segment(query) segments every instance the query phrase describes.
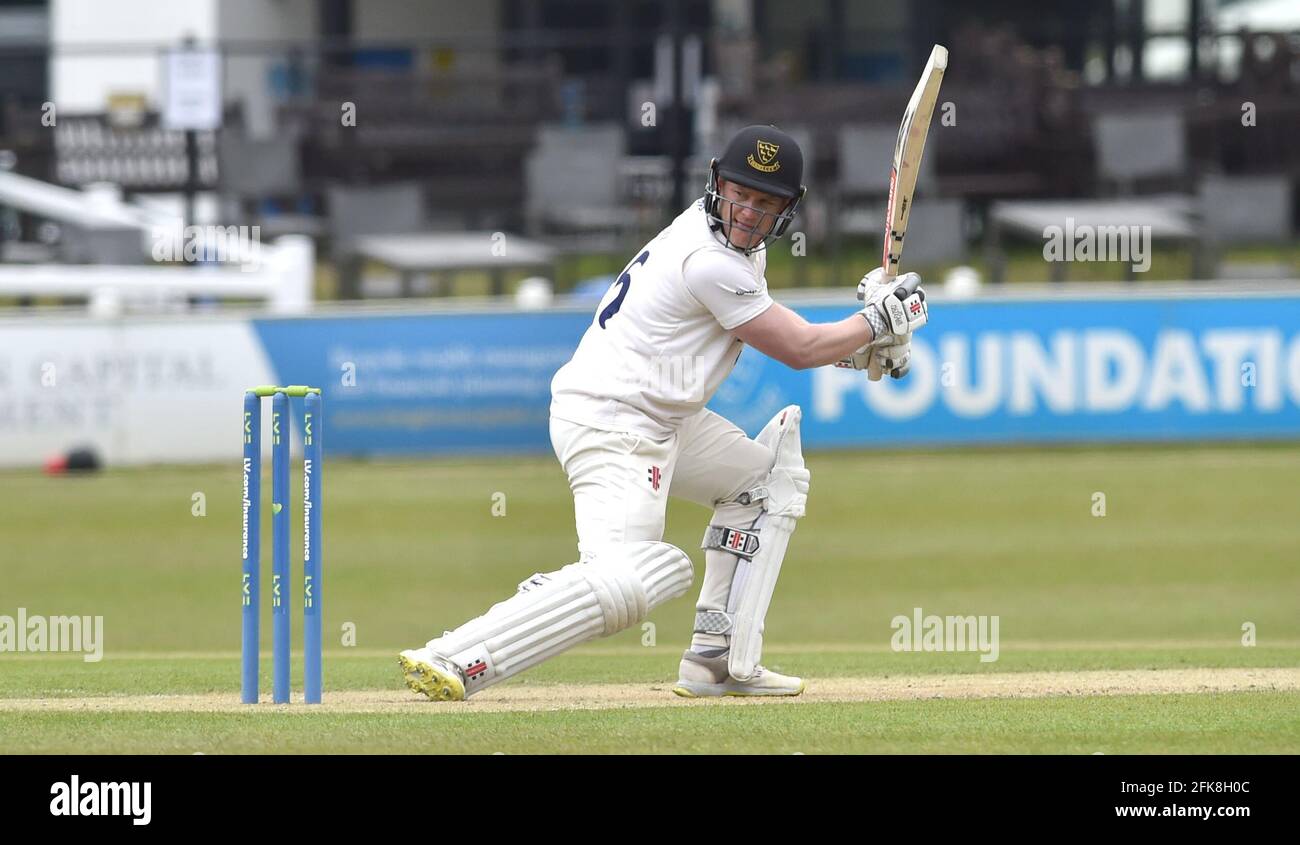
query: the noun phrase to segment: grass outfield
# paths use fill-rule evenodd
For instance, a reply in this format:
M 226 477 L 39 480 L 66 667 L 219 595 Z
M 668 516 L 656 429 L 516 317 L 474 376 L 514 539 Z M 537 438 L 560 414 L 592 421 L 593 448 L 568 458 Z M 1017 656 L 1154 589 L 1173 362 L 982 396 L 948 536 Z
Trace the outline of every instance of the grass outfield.
M 568 486 L 553 459 L 395 462 L 326 461 L 324 507 L 325 709 L 263 707 L 229 713 L 238 690 L 238 466 L 116 470 L 91 478 L 49 478 L 29 472 L 0 473 L 0 532 L 6 546 L 0 573 L 0 614 L 104 616 L 104 660 L 93 664 L 68 655 L 0 655 L 0 750 L 40 752 L 349 751 L 1126 752 L 1300 752 L 1300 647 L 1300 498 L 1300 447 L 1286 445 L 813 454 L 809 512 L 794 537 L 767 625 L 767 665 L 809 678 L 809 693 L 798 704 L 684 702 L 668 693 L 692 618 L 694 592 L 652 612 L 650 623 L 583 648 L 483 694 L 504 709 L 406 702 L 393 657 L 511 594 L 519 580 L 573 560 L 574 535 Z M 918 607 L 926 614 L 999 616 L 998 661 L 982 664 L 975 653 L 893 652 L 891 619 Z M 1078 695 L 1048 685 L 1029 698 L 992 687 L 982 695 L 938 693 L 875 701 L 874 690 L 900 678 L 1006 677 L 1079 672 Z M 693 504 L 672 503 L 667 536 L 702 566 L 698 543 L 709 513 Z M 1089 687 L 1099 673 L 1140 671 L 1157 678 L 1196 669 L 1184 689 Z M 856 504 L 874 477 L 912 510 L 902 515 L 873 514 Z M 566 704 L 603 687 L 641 690 L 627 701 L 580 710 Z M 1264 682 L 1220 684 L 1231 672 L 1280 670 Z M 817 694 L 847 680 L 863 692 L 823 701 Z M 264 520 L 263 593 L 269 595 L 269 517 Z M 548 697 L 544 709 L 510 708 L 539 689 Z M 1106 494 L 1106 516 L 1091 515 L 1096 492 Z M 492 515 L 496 493 L 505 493 L 506 515 Z M 1257 646 L 1242 645 L 1245 623 L 1253 625 Z M 335 700 L 360 702 L 353 713 L 331 707 Z M 36 707 L 39 699 L 64 702 L 60 711 Z M 355 649 L 342 644 L 345 628 L 355 631 Z M 270 613 L 264 608 L 264 645 L 269 648 Z M 203 494 L 205 515 L 194 515 L 195 494 Z M 269 690 L 269 656 L 263 660 L 263 690 Z

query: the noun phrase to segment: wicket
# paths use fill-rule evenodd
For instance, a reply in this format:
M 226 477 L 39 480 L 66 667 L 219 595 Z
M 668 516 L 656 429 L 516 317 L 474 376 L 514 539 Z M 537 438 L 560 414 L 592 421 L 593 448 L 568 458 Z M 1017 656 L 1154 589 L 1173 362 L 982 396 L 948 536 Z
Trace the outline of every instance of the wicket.
M 272 563 L 273 703 L 282 704 L 290 702 L 290 615 L 286 592 L 290 579 L 290 429 L 291 397 L 303 397 L 303 518 L 304 702 L 321 703 L 322 688 L 321 567 L 322 560 L 321 525 L 323 450 L 322 390 L 302 385 L 284 386 L 265 385 L 248 389 L 244 395 L 243 424 L 242 581 L 242 648 L 241 701 L 247 704 L 258 703 L 260 656 L 261 399 L 272 397 Z

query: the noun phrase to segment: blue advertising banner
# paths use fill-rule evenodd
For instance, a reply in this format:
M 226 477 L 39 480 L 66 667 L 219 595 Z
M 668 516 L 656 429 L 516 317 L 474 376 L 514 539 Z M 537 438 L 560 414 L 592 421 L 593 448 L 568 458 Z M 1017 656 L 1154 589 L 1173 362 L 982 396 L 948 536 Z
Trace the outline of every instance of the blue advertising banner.
M 795 402 L 804 408 L 804 446 L 848 446 L 881 442 L 917 444 L 1300 437 L 1300 296 L 1258 295 L 1227 299 L 1213 297 L 999 300 L 936 303 L 931 324 L 914 338 L 912 372 L 905 380 L 869 383 L 863 373 L 829 367 L 796 372 L 748 348 L 709 406 L 754 435 L 779 407 Z M 547 422 L 550 377 L 569 357 L 591 319 L 590 311 L 438 313 L 257 320 L 254 326 L 277 375 L 325 385 L 329 451 L 364 454 L 447 452 L 543 451 L 549 449 Z M 810 321 L 840 320 L 851 308 L 816 305 L 796 308 Z
M 548 416 L 551 376 L 568 360 L 592 316 L 573 312 L 503 312 L 499 313 L 373 314 L 255 321 L 255 329 L 280 380 L 324 385 L 327 452 L 355 454 L 394 454 L 537 451 L 549 449 Z
M 1300 298 L 1124 299 L 945 303 L 931 310 L 931 323 L 914 337 L 911 371 L 905 380 L 870 383 L 854 371 L 826 367 L 795 374 L 749 349 L 710 406 L 752 432 L 785 403 L 804 406 L 804 443 L 817 446 L 862 444 L 887 429 L 890 442 L 909 443 L 1134 440 L 1300 436 Z M 800 309 L 809 320 L 831 320 L 843 315 L 837 308 Z

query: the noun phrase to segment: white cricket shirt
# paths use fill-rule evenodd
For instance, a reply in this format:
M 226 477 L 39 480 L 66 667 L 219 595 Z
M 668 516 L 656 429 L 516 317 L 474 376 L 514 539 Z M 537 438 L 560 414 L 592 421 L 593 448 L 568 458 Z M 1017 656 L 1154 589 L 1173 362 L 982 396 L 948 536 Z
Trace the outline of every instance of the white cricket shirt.
M 659 440 L 672 435 L 684 420 L 703 408 L 733 368 L 743 346 L 731 331 L 766 311 L 774 303 L 767 292 L 765 249 L 746 256 L 724 245 L 710 229 L 702 199 L 683 211 L 669 226 L 640 250 L 603 298 L 572 359 L 557 372 L 552 381 L 551 416 L 603 430 L 636 432 Z

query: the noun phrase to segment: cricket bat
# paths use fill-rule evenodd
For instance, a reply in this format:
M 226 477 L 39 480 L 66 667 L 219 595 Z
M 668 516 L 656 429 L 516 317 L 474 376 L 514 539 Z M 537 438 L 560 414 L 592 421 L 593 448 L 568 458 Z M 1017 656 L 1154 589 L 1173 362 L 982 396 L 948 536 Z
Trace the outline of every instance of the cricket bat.
M 905 110 L 894 150 L 885 222 L 882 266 L 885 282 L 897 276 L 912 205 L 912 198 L 919 172 L 929 127 L 937 101 L 948 58 L 947 48 L 936 44 Z M 870 381 L 879 381 L 883 371 L 873 359 L 867 371 Z

